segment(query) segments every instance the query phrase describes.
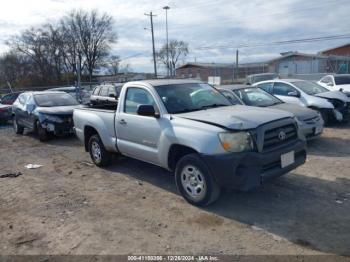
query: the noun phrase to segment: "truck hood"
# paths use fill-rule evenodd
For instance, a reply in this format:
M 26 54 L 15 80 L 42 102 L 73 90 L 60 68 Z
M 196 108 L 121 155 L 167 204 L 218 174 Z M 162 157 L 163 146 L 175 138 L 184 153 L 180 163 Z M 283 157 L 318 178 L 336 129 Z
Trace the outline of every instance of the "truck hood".
M 289 112 L 296 116 L 299 120 L 309 119 L 317 116 L 318 115 L 317 112 L 311 109 L 297 105 L 288 103 L 283 103 L 275 105 L 268 107 L 274 109 L 278 109 Z
M 328 91 L 330 92 L 325 92 L 317 94 L 315 96 L 328 99 L 336 99 L 340 100 L 344 102 L 350 102 L 350 100 L 343 92 L 337 91 Z
M 67 106 L 49 107 L 37 107 L 36 111 L 40 113 L 46 114 L 63 115 L 72 115 L 74 109 L 80 108 L 83 106 L 79 105 L 74 105 L 76 106 Z
M 275 109 L 262 108 L 246 106 L 238 105 L 228 106 L 186 113 L 174 115 L 174 117 L 178 117 L 201 122 L 209 124 L 228 129 L 236 130 L 240 130 L 253 129 L 263 124 L 274 121 L 279 120 L 284 118 L 293 117 L 293 114 L 283 111 Z

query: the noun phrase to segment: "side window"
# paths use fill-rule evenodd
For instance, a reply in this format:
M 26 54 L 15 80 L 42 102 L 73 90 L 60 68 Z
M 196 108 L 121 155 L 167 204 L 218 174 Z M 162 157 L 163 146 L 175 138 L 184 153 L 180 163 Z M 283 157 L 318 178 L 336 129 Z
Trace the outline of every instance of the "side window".
M 333 84 L 333 82 L 332 78 L 333 77 L 328 76 L 324 77 L 321 81 L 322 83 L 329 84 Z
M 127 92 L 125 100 L 125 105 L 124 109 L 125 113 L 134 114 L 136 114 L 138 106 L 141 105 L 151 105 L 156 106 L 156 104 L 153 98 L 149 92 L 141 88 L 128 87 Z M 158 110 L 155 107 L 156 111 Z
M 101 90 L 99 95 L 102 96 L 107 97 L 108 95 L 109 86 L 102 86 Z
M 273 83 L 264 83 L 257 85 L 258 87 L 271 94 L 273 93 Z
M 94 89 L 93 94 L 94 95 L 98 95 L 100 91 L 101 87 L 102 86 L 98 86 Z
M 273 94 L 278 95 L 285 96 L 289 96 L 288 93 L 297 91 L 293 87 L 287 84 L 278 82 L 275 82 L 274 85 L 273 90 Z
M 11 99 L 11 95 L 7 95 L 3 96 L 1 100 L 3 104 L 4 102 L 4 104 L 10 101 Z
M 237 105 L 242 104 L 236 96 L 234 95 L 229 91 L 225 90 L 221 90 L 221 93 L 233 104 Z
M 116 97 L 117 96 L 116 89 L 114 86 L 109 86 L 108 92 L 108 96 L 113 95 Z

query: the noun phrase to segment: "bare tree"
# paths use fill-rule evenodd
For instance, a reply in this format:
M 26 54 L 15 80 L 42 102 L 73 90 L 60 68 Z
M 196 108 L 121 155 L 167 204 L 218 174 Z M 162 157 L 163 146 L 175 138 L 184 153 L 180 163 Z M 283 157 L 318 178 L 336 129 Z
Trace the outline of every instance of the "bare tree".
M 88 12 L 90 13 L 81 10 L 79 11 L 74 11 L 69 14 L 71 26 L 74 30 L 75 37 L 78 41 L 80 49 L 83 53 L 85 57 L 85 64 L 89 74 L 89 79 L 91 82 L 93 71 L 101 60 L 107 56 L 110 49 L 110 45 L 117 41 L 117 36 L 113 29 L 113 18 L 105 13 L 101 15 L 95 10 Z
M 116 55 L 111 55 L 107 60 L 105 64 L 108 69 L 109 73 L 113 75 L 117 75 L 119 73 L 120 67 L 120 57 Z
M 177 63 L 181 60 L 185 60 L 185 59 L 189 52 L 188 45 L 188 43 L 181 41 L 175 40 L 171 40 L 169 43 L 169 64 L 167 61 L 167 46 L 165 43 L 162 47 L 156 55 L 157 55 L 157 59 L 164 64 L 169 71 L 171 76 L 174 76 Z

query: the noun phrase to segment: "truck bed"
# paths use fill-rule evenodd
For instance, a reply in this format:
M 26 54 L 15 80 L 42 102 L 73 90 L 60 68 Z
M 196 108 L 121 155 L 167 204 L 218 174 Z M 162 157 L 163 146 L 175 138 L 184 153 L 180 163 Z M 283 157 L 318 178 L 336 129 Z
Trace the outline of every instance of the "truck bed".
M 113 152 L 117 152 L 116 145 L 115 118 L 115 109 L 103 108 L 90 107 L 87 107 L 74 110 L 73 118 L 75 127 L 76 134 L 79 139 L 83 140 L 84 136 L 84 130 L 87 128 L 92 128 L 96 130 L 100 136 L 107 150 Z

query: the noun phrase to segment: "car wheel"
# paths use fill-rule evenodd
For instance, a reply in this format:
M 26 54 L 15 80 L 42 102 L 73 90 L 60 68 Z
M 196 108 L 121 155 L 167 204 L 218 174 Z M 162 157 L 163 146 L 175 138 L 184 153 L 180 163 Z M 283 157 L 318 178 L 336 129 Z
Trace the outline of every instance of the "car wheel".
M 36 127 L 37 133 L 39 137 L 39 140 L 42 142 L 44 142 L 48 140 L 49 139 L 49 135 L 46 129 L 44 129 L 41 125 L 39 121 L 36 122 Z
M 196 154 L 189 154 L 180 159 L 180 160 L 177 164 L 175 172 L 175 177 L 176 185 L 179 191 L 186 201 L 193 205 L 198 206 L 206 206 L 212 203 L 218 199 L 220 195 L 221 190 L 219 186 L 215 181 L 210 171 L 202 159 Z
M 16 117 L 14 117 L 13 122 L 13 128 L 15 133 L 18 134 L 22 135 L 24 131 L 24 127 L 19 124 L 18 121 Z
M 97 166 L 101 167 L 106 166 L 110 164 L 112 155 L 107 151 L 106 150 L 99 136 L 97 135 L 93 135 L 89 140 L 89 145 L 88 143 L 89 148 L 89 152 L 92 160 L 95 164 Z
M 319 112 L 321 115 L 323 119 L 324 123 L 324 125 L 328 125 L 329 123 L 329 117 L 328 113 L 322 110 L 319 110 Z

